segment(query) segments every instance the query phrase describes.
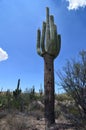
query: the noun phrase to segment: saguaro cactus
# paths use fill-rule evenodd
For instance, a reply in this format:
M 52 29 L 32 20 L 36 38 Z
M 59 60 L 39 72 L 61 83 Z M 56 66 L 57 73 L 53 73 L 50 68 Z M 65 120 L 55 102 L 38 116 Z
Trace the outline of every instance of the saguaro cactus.
M 55 123 L 54 106 L 54 60 L 58 55 L 60 50 L 61 44 L 61 39 L 59 34 L 57 34 L 57 28 L 55 24 L 54 23 L 54 19 L 53 15 L 49 15 L 49 9 L 50 8 L 46 7 L 46 22 L 43 22 L 42 33 L 42 35 L 40 29 L 37 30 L 37 53 L 44 58 L 44 84 L 45 100 L 45 117 L 47 125 L 47 126 L 51 126 L 50 125 Z
M 21 93 L 21 89 L 19 89 L 20 83 L 20 79 L 18 79 L 17 88 L 16 88 L 14 92 L 13 90 L 13 94 L 16 99 L 18 98 Z

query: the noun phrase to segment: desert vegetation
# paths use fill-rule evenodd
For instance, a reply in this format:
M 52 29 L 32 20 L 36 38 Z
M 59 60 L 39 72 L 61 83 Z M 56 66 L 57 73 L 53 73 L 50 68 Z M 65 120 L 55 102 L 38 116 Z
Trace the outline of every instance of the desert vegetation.
M 42 35 L 40 29 L 37 30 L 37 52 L 44 60 L 44 93 L 42 89 L 39 89 L 39 93 L 35 91 L 35 86 L 31 87 L 30 91 L 28 88 L 24 91 L 20 88 L 20 79 L 18 79 L 17 87 L 16 87 L 14 91 L 7 90 L 6 92 L 1 91 L 0 94 L 0 130 L 53 130 L 86 130 L 86 51 L 82 50 L 79 54 L 80 54 L 80 58 L 78 61 L 74 60 L 68 60 L 67 63 L 62 72 L 57 72 L 57 74 L 60 80 L 58 84 L 62 86 L 65 91 L 64 93 L 59 94 L 55 93 L 54 69 L 54 60 L 58 55 L 60 50 L 61 42 L 61 38 L 57 31 L 56 25 L 54 23 L 54 17 L 51 15 L 49 15 L 49 9 L 47 6 L 46 11 L 46 22 L 43 22 Z
M 3 93 L 2 91 L 0 94 L 0 130 L 38 130 L 44 130 L 46 124 L 44 114 L 44 94 L 43 90 L 39 90 L 39 93 L 35 92 L 35 87 L 33 86 L 30 90 L 26 89 L 24 92 L 20 91 L 20 86 L 19 88 L 18 83 L 16 89 L 12 92 L 9 91 L 11 90 L 7 90 L 7 91 Z M 85 130 L 85 123 L 86 125 L 84 118 L 81 118 L 80 116 L 80 112 L 72 96 L 71 96 L 66 92 L 62 94 L 55 94 L 55 120 L 56 124 L 54 127 L 54 129 L 59 130 L 77 130 L 75 129 Z M 14 93 L 14 92 L 18 91 L 19 91 L 19 93 L 17 92 L 17 98 L 15 98 Z M 52 125 L 51 130 L 53 127 Z M 83 126 L 81 125 L 84 124 Z
M 82 126 L 84 130 L 85 128 L 86 130 L 86 51 L 83 50 L 79 52 L 79 55 L 77 60 L 73 59 L 72 60 L 68 60 L 66 64 L 63 69 L 63 72 L 58 72 L 57 75 L 59 76 L 60 80 L 60 85 L 63 87 L 67 94 L 71 96 L 73 100 L 72 99 L 72 104 L 70 103 L 71 104 L 65 107 L 66 113 L 69 113 L 68 115 L 66 114 L 67 118 L 69 118 L 73 124 L 80 126 Z M 67 103 L 68 105 L 68 102 Z

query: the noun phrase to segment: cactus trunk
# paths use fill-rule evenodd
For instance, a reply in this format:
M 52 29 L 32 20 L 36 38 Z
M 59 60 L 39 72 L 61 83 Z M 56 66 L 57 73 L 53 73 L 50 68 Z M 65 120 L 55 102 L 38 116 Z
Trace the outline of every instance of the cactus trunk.
M 45 117 L 46 125 L 49 126 L 52 124 L 56 123 L 55 122 L 54 107 L 54 61 L 53 63 L 54 59 L 54 58 L 46 53 L 44 56 L 44 84 L 45 98 Z

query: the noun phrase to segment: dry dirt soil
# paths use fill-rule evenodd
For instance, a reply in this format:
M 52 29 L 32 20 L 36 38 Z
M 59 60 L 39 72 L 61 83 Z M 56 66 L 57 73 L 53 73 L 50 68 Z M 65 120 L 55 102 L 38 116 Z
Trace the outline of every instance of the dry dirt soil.
M 37 113 L 41 113 L 37 111 L 38 112 L 28 114 L 19 112 L 10 112 L 12 113 L 2 111 L 1 113 L 0 111 L 0 130 L 45 130 L 45 120 L 43 116 L 37 116 Z M 74 130 L 74 128 L 64 117 L 60 116 L 58 120 L 56 120 L 56 122 L 55 129 L 52 129 L 53 127 L 49 130 Z

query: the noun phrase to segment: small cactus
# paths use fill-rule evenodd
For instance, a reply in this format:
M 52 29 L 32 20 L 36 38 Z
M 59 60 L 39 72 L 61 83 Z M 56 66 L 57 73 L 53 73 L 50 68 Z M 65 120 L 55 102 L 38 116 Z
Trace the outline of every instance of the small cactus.
M 43 22 L 42 32 L 42 36 L 41 33 L 40 29 L 37 30 L 37 53 L 41 56 L 43 57 L 45 53 L 46 53 L 54 57 L 55 59 L 58 55 L 60 50 L 61 44 L 61 39 L 59 34 L 57 34 L 57 28 L 55 24 L 54 23 L 54 19 L 53 15 L 50 15 L 49 17 L 49 9 L 47 6 L 46 11 L 46 22 Z
M 13 90 L 13 95 L 16 99 L 20 96 L 21 92 L 21 89 L 19 89 L 20 83 L 20 79 L 18 79 L 17 88 L 16 88 L 14 92 Z

